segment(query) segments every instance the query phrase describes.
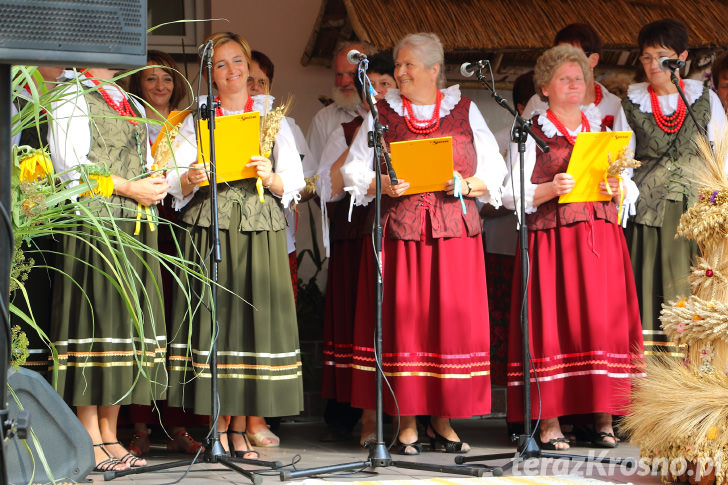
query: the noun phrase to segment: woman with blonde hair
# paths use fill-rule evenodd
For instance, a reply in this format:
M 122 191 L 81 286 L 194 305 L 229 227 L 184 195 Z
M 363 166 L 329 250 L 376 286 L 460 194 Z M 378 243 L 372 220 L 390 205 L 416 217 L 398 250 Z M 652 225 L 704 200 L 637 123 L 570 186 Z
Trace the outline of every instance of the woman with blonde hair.
M 222 258 L 218 278 L 217 323 L 219 411 L 221 416 L 232 416 L 228 426 L 224 419 L 218 419 L 217 426 L 233 454 L 247 458 L 255 457 L 246 437 L 246 416 L 283 416 L 299 414 L 303 407 L 302 374 L 295 308 L 290 278 L 283 208 L 296 201 L 305 184 L 299 155 L 289 126 L 283 118 L 273 146 L 271 159 L 261 156 L 240 160 L 240 166 L 254 168 L 264 187 L 263 203 L 256 190 L 256 177 L 218 184 L 218 210 Z M 201 297 L 201 305 L 193 301 L 189 309 L 185 299 L 176 299 L 172 320 L 178 324 L 170 350 L 170 383 L 169 402 L 205 414 L 214 415 L 217 410 L 209 395 L 209 353 L 212 335 L 210 290 L 198 281 L 190 281 L 191 291 Z M 186 258 L 207 265 L 211 243 L 209 186 L 200 187 L 209 177 L 198 157 L 194 116 L 188 116 L 175 139 L 174 150 L 177 169 L 170 169 L 171 194 L 175 197 L 174 207 L 180 210 L 180 225 L 190 233 L 182 236 L 182 251 Z M 263 115 L 272 108 L 273 98 L 267 95 L 250 96 L 247 88 L 251 55 L 249 44 L 236 33 L 220 32 L 209 36 L 214 48 L 212 78 L 220 106 L 216 108 L 216 116 L 223 116 L 258 111 Z M 217 139 L 218 144 L 236 141 Z M 199 104 L 214 101 L 200 98 Z
M 537 382 L 541 392 L 531 392 L 532 416 L 523 416 L 524 371 L 522 361 L 520 320 L 522 299 L 516 296 L 512 299 L 508 365 L 508 421 L 542 418 L 538 437 L 543 449 L 568 449 L 569 441 L 560 430 L 559 416 L 592 414 L 594 423 L 592 441 L 596 446 L 615 447 L 617 443 L 612 426 L 612 415 L 626 413 L 632 377 L 641 375 L 642 342 L 636 293 L 628 251 L 614 201 L 559 203 L 559 196 L 570 193 L 576 182 L 566 171 L 578 132 L 601 131 L 601 113 L 592 106 L 581 109 L 590 72 L 586 57 L 581 49 L 568 45 L 561 45 L 544 52 L 535 65 L 534 82 L 538 93 L 549 105 L 533 117 L 533 131 L 551 147 L 548 153 L 538 150 L 532 138 L 526 144 L 525 172 L 526 222 L 528 229 L 528 259 L 530 266 L 528 285 L 529 344 L 534 368 L 526 382 Z M 520 207 L 520 180 L 516 153 L 505 185 L 504 204 L 510 208 Z M 520 296 L 522 286 L 520 253 L 516 255 L 513 294 Z M 615 198 L 619 197 L 618 179 L 609 177 L 609 186 Z M 600 182 L 601 193 L 608 194 L 606 186 Z

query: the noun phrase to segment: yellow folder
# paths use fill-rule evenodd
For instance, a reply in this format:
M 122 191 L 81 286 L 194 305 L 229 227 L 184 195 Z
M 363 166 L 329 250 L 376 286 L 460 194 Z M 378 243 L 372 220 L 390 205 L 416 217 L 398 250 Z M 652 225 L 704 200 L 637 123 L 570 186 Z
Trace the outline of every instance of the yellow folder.
M 177 127 L 191 112 L 190 110 L 186 110 L 182 111 L 171 111 L 165 123 L 163 124 L 159 134 L 152 145 L 151 149 L 153 156 L 156 156 L 157 151 L 160 144 L 166 138 L 168 133 L 170 133 L 172 129 Z
M 215 146 L 217 183 L 230 182 L 241 179 L 257 177 L 256 169 L 244 166 L 250 162 L 251 157 L 260 155 L 260 115 L 258 111 L 217 117 L 215 117 Z M 206 168 L 209 161 L 210 146 L 208 120 L 201 120 L 198 132 L 198 161 L 204 161 Z M 209 184 L 206 180 L 201 186 Z
M 569 193 L 559 197 L 559 203 L 564 203 L 598 201 L 605 201 L 610 200 L 611 196 L 600 193 L 599 183 L 603 181 L 607 169 L 609 165 L 609 155 L 614 160 L 619 152 L 628 144 L 632 134 L 631 132 L 580 132 L 577 137 L 569 162 L 567 173 L 573 176 L 575 181 L 575 186 Z
M 393 168 L 397 174 L 397 178 L 410 183 L 410 188 L 406 191 L 405 195 L 444 190 L 447 182 L 453 178 L 453 160 L 452 137 L 441 137 L 389 143 Z

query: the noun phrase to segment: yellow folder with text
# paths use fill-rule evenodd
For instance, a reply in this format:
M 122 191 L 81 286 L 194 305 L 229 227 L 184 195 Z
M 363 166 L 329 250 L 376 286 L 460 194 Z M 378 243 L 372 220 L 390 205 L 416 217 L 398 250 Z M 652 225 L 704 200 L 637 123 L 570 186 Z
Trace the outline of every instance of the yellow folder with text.
M 185 110 L 183 111 L 171 111 L 166 121 L 162 126 L 160 131 L 151 148 L 152 154 L 154 157 L 160 144 L 166 138 L 168 133 L 177 128 L 177 126 L 184 121 L 184 119 L 192 112 L 189 110 Z
M 410 183 L 410 188 L 406 191 L 405 195 L 444 190 L 447 182 L 453 178 L 453 158 L 452 137 L 441 137 L 389 143 L 392 162 L 397 178 Z
M 618 153 L 627 146 L 632 135 L 632 132 L 582 132 L 578 134 L 566 173 L 572 175 L 575 181 L 575 186 L 569 193 L 559 197 L 559 203 L 564 203 L 598 201 L 605 201 L 610 200 L 611 196 L 600 193 L 599 183 L 603 181 L 609 164 L 609 156 L 613 160 L 617 158 Z
M 215 117 L 215 151 L 217 178 L 217 183 L 230 182 L 246 178 L 253 178 L 257 176 L 256 169 L 244 166 L 250 162 L 251 157 L 260 155 L 260 115 L 258 111 L 217 117 Z M 204 161 L 206 168 L 209 164 L 210 148 L 208 120 L 200 120 L 198 135 L 198 161 Z M 199 185 L 209 185 L 207 181 Z

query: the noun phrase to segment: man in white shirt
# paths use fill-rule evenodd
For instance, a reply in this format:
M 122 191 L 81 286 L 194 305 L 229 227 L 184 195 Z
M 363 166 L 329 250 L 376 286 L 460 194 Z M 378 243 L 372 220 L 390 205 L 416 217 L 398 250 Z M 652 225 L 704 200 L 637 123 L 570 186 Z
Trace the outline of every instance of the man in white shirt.
M 333 89 L 332 97 L 334 102 L 318 111 L 311 122 L 306 139 L 309 149 L 309 154 L 303 161 L 304 176 L 309 177 L 317 172 L 323 150 L 330 134 L 344 122 L 352 121 L 358 114 L 363 116 L 367 113 L 361 106 L 361 100 L 354 85 L 354 80 L 357 74 L 357 65 L 349 63 L 347 59 L 348 51 L 357 50 L 368 55 L 372 53 L 369 47 L 361 43 L 348 43 L 339 47 L 334 55 L 333 66 L 335 73 L 335 85 Z
M 336 50 L 333 61 L 333 66 L 335 73 L 335 85 L 332 92 L 333 103 L 319 110 L 312 120 L 306 139 L 310 153 L 302 160 L 304 177 L 311 177 L 317 173 L 320 166 L 330 166 L 342 153 L 334 153 L 329 149 L 326 156 L 332 156 L 333 160 L 328 162 L 322 159 L 324 148 L 331 135 L 344 123 L 352 120 L 359 115 L 366 116 L 367 111 L 362 105 L 360 96 L 355 86 L 358 66 L 347 61 L 348 51 L 356 50 L 368 55 L 372 55 L 372 49 L 361 43 L 345 43 Z M 361 410 L 353 408 L 347 403 L 341 403 L 333 399 L 328 399 L 324 413 L 324 419 L 327 426 L 320 438 L 323 441 L 343 441 L 349 439 L 351 431 L 361 416 Z M 314 194 L 303 192 L 302 200 L 309 198 Z

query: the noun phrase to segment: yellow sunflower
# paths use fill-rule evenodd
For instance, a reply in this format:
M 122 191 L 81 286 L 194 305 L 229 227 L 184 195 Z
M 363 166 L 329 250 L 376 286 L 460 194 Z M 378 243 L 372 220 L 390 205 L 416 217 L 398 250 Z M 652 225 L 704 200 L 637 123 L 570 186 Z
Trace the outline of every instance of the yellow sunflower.
M 110 198 L 113 193 L 114 185 L 112 177 L 110 175 L 96 174 L 88 174 L 89 182 L 94 180 L 97 182 L 95 187 L 90 191 L 84 192 L 81 196 L 91 197 L 94 193 L 102 196 L 106 198 Z
M 20 161 L 20 181 L 30 183 L 46 177 L 53 172 L 53 168 L 51 160 L 45 152 L 41 150 L 38 150 L 33 152 L 29 152 L 27 157 L 26 157 Z

